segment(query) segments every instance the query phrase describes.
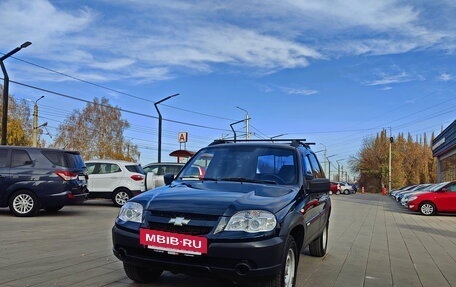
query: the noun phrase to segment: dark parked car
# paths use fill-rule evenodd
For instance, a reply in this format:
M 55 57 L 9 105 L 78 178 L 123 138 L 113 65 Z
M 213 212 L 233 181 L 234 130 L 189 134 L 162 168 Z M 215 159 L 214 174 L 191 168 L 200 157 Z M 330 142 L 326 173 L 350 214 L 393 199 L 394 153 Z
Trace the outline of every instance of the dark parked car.
M 309 245 L 309 255 L 322 257 L 326 254 L 331 203 L 329 195 L 329 184 L 315 154 L 303 140 L 273 141 L 277 143 L 255 141 L 241 142 L 217 141 L 195 154 L 174 179 L 172 175 L 165 176 L 166 185 L 146 192 L 131 199 L 123 206 L 112 230 L 113 252 L 123 263 L 127 276 L 137 282 L 148 282 L 158 279 L 164 270 L 183 273 L 212 275 L 251 286 L 296 286 L 296 273 L 302 249 Z M 194 166 L 201 166 L 206 171 L 203 178 L 194 174 Z
M 56 211 L 61 209 L 64 205 L 84 202 L 87 195 L 87 174 L 84 162 L 79 152 L 73 151 L 54 149 L 8 146 L 0 146 L 0 207 L 5 207 L 9 206 L 11 212 L 17 216 L 23 217 L 36 215 L 40 209 L 44 209 L 48 211 Z

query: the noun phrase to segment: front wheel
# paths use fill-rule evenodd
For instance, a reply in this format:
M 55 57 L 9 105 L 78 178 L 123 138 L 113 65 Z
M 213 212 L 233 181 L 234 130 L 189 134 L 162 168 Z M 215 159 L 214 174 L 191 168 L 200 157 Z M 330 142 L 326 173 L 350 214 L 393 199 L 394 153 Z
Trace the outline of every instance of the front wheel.
M 289 236 L 287 240 L 286 247 L 286 252 L 283 259 L 281 271 L 277 275 L 273 277 L 261 280 L 254 282 L 258 285 L 253 284 L 249 284 L 249 286 L 274 287 L 294 287 L 296 280 L 297 268 L 299 259 L 298 255 L 297 248 L 295 241 L 293 237 Z
M 38 199 L 34 193 L 30 191 L 26 190 L 20 190 L 13 193 L 9 201 L 9 206 L 10 210 L 15 216 L 22 217 L 28 217 L 33 216 L 37 214 L 39 210 L 39 204 Z
M 323 257 L 326 254 L 328 237 L 329 223 L 327 223 L 322 233 L 322 234 L 309 244 L 309 251 L 311 256 L 319 257 Z
M 122 206 L 131 198 L 130 191 L 126 189 L 122 188 L 117 190 L 113 193 L 112 200 L 115 206 L 120 207 Z
M 436 212 L 436 208 L 434 204 L 430 202 L 424 202 L 426 203 L 422 203 L 419 207 L 420 213 L 427 216 L 434 215 Z
M 123 264 L 124 270 L 127 276 L 132 280 L 139 283 L 149 283 L 157 280 L 161 275 L 163 271 L 164 270 L 158 269 L 154 269 L 136 266 L 124 262 Z

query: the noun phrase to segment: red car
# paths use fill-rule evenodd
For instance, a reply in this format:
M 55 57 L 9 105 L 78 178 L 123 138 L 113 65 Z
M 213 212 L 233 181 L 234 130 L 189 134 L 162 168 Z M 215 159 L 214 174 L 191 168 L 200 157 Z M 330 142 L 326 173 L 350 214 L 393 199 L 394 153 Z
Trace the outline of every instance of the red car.
M 407 206 L 410 210 L 417 211 L 424 215 L 433 215 L 439 212 L 456 212 L 456 181 L 442 183 L 442 184 L 430 191 L 418 193 L 409 197 L 407 204 Z
M 331 193 L 329 194 L 338 194 L 337 182 L 330 182 L 330 191 Z

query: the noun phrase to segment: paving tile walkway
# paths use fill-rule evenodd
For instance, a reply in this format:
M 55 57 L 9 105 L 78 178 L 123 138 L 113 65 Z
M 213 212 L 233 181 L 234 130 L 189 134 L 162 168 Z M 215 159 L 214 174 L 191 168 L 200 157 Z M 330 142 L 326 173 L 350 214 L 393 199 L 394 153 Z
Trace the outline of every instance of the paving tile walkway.
M 330 224 L 328 254 L 322 258 L 311 257 L 305 249 L 301 255 L 297 283 L 298 287 L 345 287 L 352 286 L 375 287 L 379 286 L 416 287 L 437 287 L 456 286 L 456 215 L 440 215 L 428 217 L 407 211 L 389 197 L 376 194 L 358 194 L 352 195 L 332 195 L 333 206 Z M 110 230 L 118 210 L 108 201 L 90 201 L 81 206 L 69 206 L 54 214 L 41 213 L 35 218 L 17 218 L 10 215 L 7 209 L 0 208 L 0 286 L 4 287 L 91 286 L 109 286 L 113 287 L 140 286 L 184 287 L 209 286 L 234 286 L 228 282 L 222 282 L 209 279 L 164 273 L 160 281 L 147 285 L 134 283 L 126 277 L 121 264 L 112 254 Z

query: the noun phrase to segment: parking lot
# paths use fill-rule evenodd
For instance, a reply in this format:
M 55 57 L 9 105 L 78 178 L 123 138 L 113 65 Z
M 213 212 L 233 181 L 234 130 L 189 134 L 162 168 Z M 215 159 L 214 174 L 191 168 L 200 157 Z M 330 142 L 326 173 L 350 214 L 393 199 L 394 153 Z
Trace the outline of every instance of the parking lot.
M 428 217 L 407 211 L 389 197 L 376 194 L 357 194 L 351 195 L 332 195 L 333 209 L 330 222 L 328 254 L 322 258 L 310 257 L 305 249 L 301 255 L 297 282 L 298 286 L 456 286 L 456 215 L 440 215 Z M 10 215 L 8 209 L 0 208 L 0 286 L 10 287 L 37 286 L 170 286 L 178 287 L 193 286 L 234 286 L 229 282 L 221 282 L 210 279 L 164 273 L 158 283 L 146 285 L 134 283 L 126 277 L 121 264 L 111 253 L 111 228 L 115 217 L 119 210 L 108 200 L 91 200 L 80 206 L 66 206 L 60 212 L 52 214 L 42 211 L 37 217 L 19 218 Z

